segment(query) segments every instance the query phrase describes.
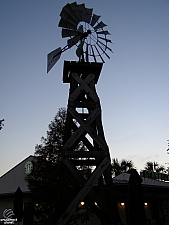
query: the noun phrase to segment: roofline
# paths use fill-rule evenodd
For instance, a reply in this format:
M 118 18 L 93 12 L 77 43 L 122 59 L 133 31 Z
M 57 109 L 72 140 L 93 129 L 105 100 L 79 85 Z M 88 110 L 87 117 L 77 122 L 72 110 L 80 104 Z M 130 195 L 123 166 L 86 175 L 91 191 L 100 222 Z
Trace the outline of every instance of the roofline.
M 30 157 L 36 157 L 32 155 L 29 155 L 29 156 L 16 165 L 4 174 L 1 176 L 0 175 L 0 179 L 8 173 L 14 169 L 19 165 L 29 158 Z

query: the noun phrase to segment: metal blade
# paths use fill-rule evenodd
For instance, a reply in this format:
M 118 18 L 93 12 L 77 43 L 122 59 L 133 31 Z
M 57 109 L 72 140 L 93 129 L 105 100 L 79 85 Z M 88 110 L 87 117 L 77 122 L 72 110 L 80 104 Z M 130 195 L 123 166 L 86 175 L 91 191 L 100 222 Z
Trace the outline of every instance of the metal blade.
M 79 20 L 78 16 L 77 16 L 72 7 L 72 5 L 75 5 L 73 4 L 78 5 L 75 3 L 69 4 L 69 3 L 64 7 L 63 8 L 76 22 L 78 25 Z
M 108 25 L 104 24 L 102 21 L 99 23 L 94 27 L 95 31 Z
M 110 42 L 111 44 L 111 40 L 98 36 L 98 38 L 99 38 L 107 42 Z
M 65 20 L 66 19 L 61 18 L 58 26 L 61 27 L 68 28 L 74 30 L 76 30 L 76 25 L 74 25 Z
M 97 62 L 96 59 L 94 52 L 93 46 L 91 45 L 92 52 L 92 56 L 93 56 L 95 62 Z
M 80 36 L 76 36 L 72 38 L 67 41 L 68 47 L 70 48 L 77 43 L 78 43 L 79 39 L 80 41 Z
M 78 22 L 82 21 L 82 18 L 80 12 L 78 8 L 78 6 L 76 2 L 75 2 L 71 4 L 70 5 L 73 11 L 77 17 L 78 18 Z
M 63 27 L 62 32 L 62 38 L 74 36 L 78 34 L 78 32 L 76 31 L 71 30 L 67 29 L 64 29 Z
M 84 22 L 90 23 L 92 15 L 93 9 L 85 8 L 85 18 Z
M 99 31 L 101 32 L 95 32 L 98 34 L 102 34 L 109 35 L 111 34 L 107 31 Z
M 82 19 L 81 21 L 85 21 L 85 4 L 79 4 L 78 6 L 77 4 L 79 12 Z
M 101 17 L 95 14 L 93 14 L 91 22 L 90 21 L 91 26 L 94 26 L 99 19 Z
M 108 58 L 110 59 L 109 55 L 106 53 L 106 49 L 104 50 L 97 42 L 97 44 L 99 47 Z
M 61 47 L 60 47 L 55 50 L 51 52 L 47 55 L 47 74 L 59 59 L 61 55 L 62 51 Z
M 77 26 L 78 22 L 71 17 L 71 15 L 68 15 L 70 14 L 66 11 L 64 10 L 66 9 L 62 9 L 62 10 L 60 14 L 61 17 L 66 21 L 67 21 L 72 24 L 76 26 Z
M 102 57 L 97 48 L 95 44 L 95 46 L 96 50 L 101 59 L 104 64 L 105 62 Z
M 97 41 L 102 44 L 105 48 L 106 49 L 111 50 L 109 51 L 113 52 L 111 48 L 110 48 L 99 40 Z

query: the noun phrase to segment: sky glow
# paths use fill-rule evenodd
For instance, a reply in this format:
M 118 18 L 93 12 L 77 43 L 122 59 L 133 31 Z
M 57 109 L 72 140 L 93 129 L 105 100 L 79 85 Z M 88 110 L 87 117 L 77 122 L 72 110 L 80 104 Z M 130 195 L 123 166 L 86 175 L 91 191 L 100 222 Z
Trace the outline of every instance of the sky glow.
M 106 60 L 97 87 L 97 92 L 100 98 L 102 107 L 102 120 L 106 138 L 112 158 L 132 160 L 139 171 L 144 168 L 146 161 L 156 161 L 163 165 L 169 162 L 169 157 L 166 153 L 169 136 L 169 0 L 92 0 L 77 1 L 78 4 L 85 3 L 86 8 L 93 8 L 93 13 L 100 15 L 103 22 L 108 25 L 107 29 L 111 34 L 108 38 L 112 40 L 111 47 L 114 53 L 109 53 L 111 59 Z M 59 14 L 68 1 L 62 0 L 14 0 L 0 0 L 0 7 L 0 97 L 0 119 L 5 119 L 4 126 L 0 133 L 0 176 L 9 170 L 28 156 L 34 154 L 35 145 L 40 143 L 41 136 L 46 136 L 48 125 L 53 119 L 60 107 L 67 107 L 69 84 L 62 84 L 62 72 L 64 60 L 77 60 L 75 46 L 63 53 L 60 59 L 48 75 L 46 72 L 47 54 L 55 49 L 66 45 L 67 38 L 61 38 L 61 29 L 58 25 L 60 18 Z

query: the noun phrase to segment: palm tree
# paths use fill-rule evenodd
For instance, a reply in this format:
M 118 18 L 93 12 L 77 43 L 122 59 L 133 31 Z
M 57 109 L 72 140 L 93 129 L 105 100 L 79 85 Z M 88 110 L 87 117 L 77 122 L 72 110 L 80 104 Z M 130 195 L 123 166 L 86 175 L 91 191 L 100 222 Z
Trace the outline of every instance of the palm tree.
M 111 168 L 112 175 L 116 176 L 122 173 L 126 172 L 131 169 L 134 169 L 134 165 L 132 161 L 130 160 L 126 160 L 122 159 L 120 163 L 117 158 L 113 158 L 115 159 L 112 159 Z
M 162 166 L 158 165 L 160 164 L 158 163 L 154 161 L 154 162 L 149 161 L 147 162 L 146 163 L 146 167 L 145 165 L 144 169 L 151 172 L 166 172 L 166 171 L 165 167 L 161 165 Z

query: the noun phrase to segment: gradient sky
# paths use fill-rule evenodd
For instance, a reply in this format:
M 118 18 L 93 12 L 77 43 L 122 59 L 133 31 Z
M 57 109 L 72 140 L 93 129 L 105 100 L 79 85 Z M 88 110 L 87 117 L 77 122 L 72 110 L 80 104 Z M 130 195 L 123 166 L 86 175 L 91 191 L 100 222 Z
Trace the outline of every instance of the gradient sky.
M 102 107 L 102 119 L 107 142 L 109 146 L 112 158 L 132 160 L 139 171 L 144 168 L 146 161 L 156 161 L 161 164 L 169 163 L 169 155 L 166 154 L 167 144 L 169 137 L 169 0 L 86 0 L 77 2 L 78 4 L 85 3 L 86 8 L 93 8 L 93 13 L 101 15 L 101 19 L 107 26 L 113 44 L 110 45 L 114 52 L 109 54 L 111 58 L 105 62 L 97 87 L 97 92 L 100 98 Z M 48 75 L 46 71 L 46 62 L 47 54 L 58 47 L 65 47 L 67 39 L 61 39 L 61 30 L 58 26 L 60 18 L 59 14 L 68 1 L 62 0 L 0 0 L 0 119 L 5 119 L 4 127 L 0 132 L 0 176 L 6 172 L 28 156 L 34 153 L 35 145 L 40 143 L 41 136 L 46 136 L 48 125 L 57 113 L 58 108 L 67 106 L 69 84 L 62 84 L 62 72 L 64 60 L 77 60 L 75 53 L 75 47 L 62 54 L 61 58 Z

